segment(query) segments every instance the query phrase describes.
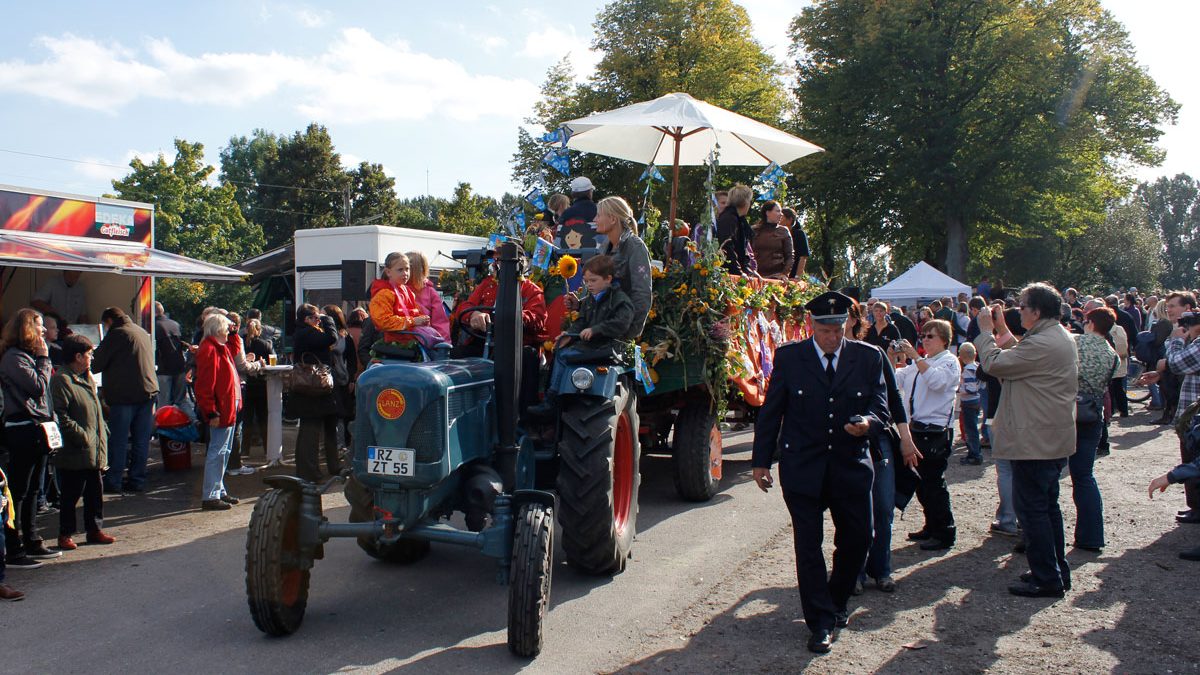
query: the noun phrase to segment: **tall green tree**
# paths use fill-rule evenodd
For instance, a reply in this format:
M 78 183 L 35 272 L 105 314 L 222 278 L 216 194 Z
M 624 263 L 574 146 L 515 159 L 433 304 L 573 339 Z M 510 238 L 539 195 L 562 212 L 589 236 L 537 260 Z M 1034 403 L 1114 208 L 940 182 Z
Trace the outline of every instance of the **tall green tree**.
M 473 193 L 470 183 L 461 182 L 455 187 L 453 197 L 440 210 L 438 214 L 439 230 L 475 236 L 486 236 L 496 230 L 496 221 L 486 215 L 490 199 Z
M 677 92 L 686 92 L 697 98 L 772 125 L 778 124 L 789 106 L 779 65 L 752 36 L 752 27 L 745 9 L 730 0 L 617 0 L 606 5 L 597 15 L 592 48 L 603 54 L 593 75 L 586 83 L 575 84 L 569 60 L 564 59 L 549 70 L 538 101 L 526 122 L 535 128 L 551 132 L 564 121 Z M 610 158 L 572 153 L 572 175 L 588 175 L 601 193 L 623 195 L 635 205 L 642 189 L 636 182 L 644 166 Z M 543 172 L 552 190 L 565 191 L 567 180 L 540 163 L 547 148 L 522 129 L 518 134 L 518 150 L 513 159 L 514 179 L 527 188 L 537 185 Z M 685 168 L 681 173 L 681 215 L 693 221 L 699 217 L 707 200 L 702 188 L 705 175 L 703 168 Z M 746 180 L 754 172 L 744 169 L 721 169 L 724 181 Z
M 1136 191 L 1137 199 L 1145 209 L 1150 223 L 1158 233 L 1164 245 L 1162 252 L 1163 270 L 1160 282 L 1164 289 L 1194 288 L 1200 275 L 1196 267 L 1200 262 L 1200 183 L 1185 173 L 1170 178 L 1162 177 L 1152 183 L 1142 183 Z
M 984 260 L 1001 252 L 1004 241 L 1063 229 L 1077 231 L 1104 220 L 1106 203 L 1124 194 L 1123 178 L 1115 166 L 1158 163 L 1163 155 L 1155 146 L 1164 124 L 1173 122 L 1179 106 L 1140 68 L 1125 29 L 1094 0 L 825 0 L 805 9 L 790 26 L 797 69 L 797 132 L 828 150 L 803 169 L 795 188 L 804 202 L 832 209 L 832 221 L 843 221 L 870 242 L 890 245 L 900 264 L 924 258 L 964 280 L 970 252 Z
M 176 138 L 174 158 L 170 161 L 162 154 L 149 164 L 135 157 L 130 163 L 130 174 L 112 183 L 118 198 L 155 204 L 155 246 L 165 251 L 227 265 L 262 252 L 262 229 L 244 218 L 235 198 L 235 188 L 230 184 L 213 186 L 209 179 L 217 169 L 203 162 L 203 145 Z M 157 285 L 159 299 L 177 318 L 190 319 L 204 304 L 218 304 L 225 307 L 242 308 L 249 304 L 249 289 L 242 284 L 200 283 L 184 279 L 160 279 Z
M 382 164 L 364 162 L 348 172 L 350 179 L 351 224 L 372 218 L 374 224 L 389 225 L 397 225 L 400 205 L 395 193 L 395 180 L 384 173 Z

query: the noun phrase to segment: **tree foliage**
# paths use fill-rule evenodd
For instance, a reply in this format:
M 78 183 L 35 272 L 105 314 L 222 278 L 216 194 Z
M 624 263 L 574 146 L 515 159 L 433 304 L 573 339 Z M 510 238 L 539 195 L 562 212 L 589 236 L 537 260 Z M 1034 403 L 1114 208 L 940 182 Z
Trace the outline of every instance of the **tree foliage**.
M 485 236 L 497 230 L 497 221 L 487 216 L 486 211 L 489 206 L 489 199 L 472 193 L 471 184 L 461 181 L 454 189 L 453 198 L 444 204 L 438 213 L 439 230 L 475 236 Z
M 677 92 L 685 92 L 707 102 L 772 125 L 778 125 L 788 107 L 779 66 L 752 36 L 752 26 L 744 9 L 730 0 L 617 0 L 606 5 L 597 16 L 592 47 L 603 55 L 588 82 L 576 84 L 569 59 L 565 58 L 550 69 L 527 124 L 549 132 L 568 120 Z M 644 166 L 594 155 L 571 154 L 572 175 L 588 175 L 601 193 L 623 195 L 633 203 L 642 190 L 636 183 Z M 568 180 L 540 163 L 547 148 L 523 129 L 518 132 L 518 150 L 513 159 L 513 178 L 527 188 L 538 185 L 544 173 L 550 190 L 565 191 Z M 681 215 L 693 221 L 702 212 L 705 169 L 685 167 L 680 176 Z M 722 169 L 722 182 L 745 181 L 753 173 L 747 169 Z
M 155 246 L 162 250 L 220 264 L 231 264 L 262 251 L 262 232 L 258 225 L 245 219 L 236 201 L 235 188 L 231 185 L 212 185 L 209 179 L 216 169 L 203 163 L 203 145 L 176 138 L 174 159 L 170 163 L 162 153 L 153 162 L 147 163 L 135 157 L 130 163 L 130 174 L 112 183 L 118 198 L 155 204 Z M 191 317 L 202 305 L 219 302 L 225 306 L 242 307 L 249 301 L 249 290 L 240 284 L 200 283 L 183 279 L 160 279 L 157 283 L 157 294 L 160 301 L 178 317 Z
M 963 280 L 971 253 L 982 267 L 1013 237 L 1038 238 L 1050 232 L 1077 232 L 1104 221 L 1106 204 L 1123 193 L 1121 166 L 1158 163 L 1162 154 L 1155 146 L 1163 124 L 1174 120 L 1178 107 L 1138 65 L 1126 31 L 1094 0 L 825 0 L 805 9 L 791 27 L 797 71 L 798 133 L 828 150 L 801 168 L 793 187 L 806 207 L 829 210 L 826 221 L 846 223 L 848 237 L 891 246 L 900 266 L 924 258 Z
M 1186 174 L 1179 174 L 1171 178 L 1163 177 L 1152 183 L 1143 183 L 1136 191 L 1136 199 L 1144 208 L 1151 226 L 1156 230 L 1164 245 L 1162 252 L 1163 272 L 1160 278 L 1162 289 L 1194 288 L 1200 275 L 1196 267 L 1200 262 L 1200 183 Z

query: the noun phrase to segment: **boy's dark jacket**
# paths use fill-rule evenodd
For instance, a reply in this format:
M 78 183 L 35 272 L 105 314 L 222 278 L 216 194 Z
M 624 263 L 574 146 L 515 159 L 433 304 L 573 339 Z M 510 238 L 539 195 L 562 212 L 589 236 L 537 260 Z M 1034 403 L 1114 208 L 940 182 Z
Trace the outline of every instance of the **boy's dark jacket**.
M 612 286 L 598 301 L 590 294 L 581 303 L 578 318 L 572 322 L 567 331 L 571 333 L 578 333 L 587 328 L 592 328 L 593 336 L 590 341 L 580 341 L 577 347 L 586 352 L 589 360 L 617 356 L 623 352 L 622 339 L 628 331 L 633 319 L 634 311 L 632 302 L 628 295 L 618 287 Z

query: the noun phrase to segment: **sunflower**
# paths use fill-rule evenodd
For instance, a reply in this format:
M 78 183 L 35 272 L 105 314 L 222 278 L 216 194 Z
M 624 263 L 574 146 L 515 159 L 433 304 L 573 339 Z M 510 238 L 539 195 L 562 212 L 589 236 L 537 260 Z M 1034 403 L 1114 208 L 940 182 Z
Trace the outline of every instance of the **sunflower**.
M 576 275 L 578 268 L 578 261 L 573 257 L 569 255 L 563 255 L 558 262 L 557 274 L 565 279 L 572 279 Z

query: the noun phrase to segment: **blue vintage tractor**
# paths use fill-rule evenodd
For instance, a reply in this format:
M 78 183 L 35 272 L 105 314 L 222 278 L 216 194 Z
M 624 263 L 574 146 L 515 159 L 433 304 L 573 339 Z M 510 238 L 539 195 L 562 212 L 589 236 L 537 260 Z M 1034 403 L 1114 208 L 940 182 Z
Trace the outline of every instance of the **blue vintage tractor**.
M 353 457 L 345 479 L 350 523 L 332 523 L 321 513 L 321 497 L 340 477 L 319 485 L 282 475 L 265 479 L 272 488 L 256 504 L 248 530 L 246 564 L 248 601 L 256 627 L 272 636 L 288 635 L 299 628 L 306 608 L 310 570 L 330 537 L 354 537 L 369 556 L 392 563 L 413 563 L 426 556 L 432 542 L 469 546 L 498 561 L 498 580 L 508 584 L 508 646 L 513 653 L 527 658 L 539 654 L 550 591 L 555 513 L 559 516 L 568 561 L 587 572 L 604 573 L 623 570 L 635 530 L 637 486 L 637 421 L 632 391 L 615 370 L 599 364 L 586 367 L 591 377 L 572 378 L 579 387 L 563 409 L 561 441 L 540 440 L 520 429 L 518 408 L 522 357 L 517 246 L 507 243 L 499 248 L 498 281 L 490 357 L 420 362 L 387 362 L 371 367 L 358 378 Z M 451 525 L 452 514 L 465 514 L 465 529 Z M 539 486 L 557 485 L 557 495 Z

